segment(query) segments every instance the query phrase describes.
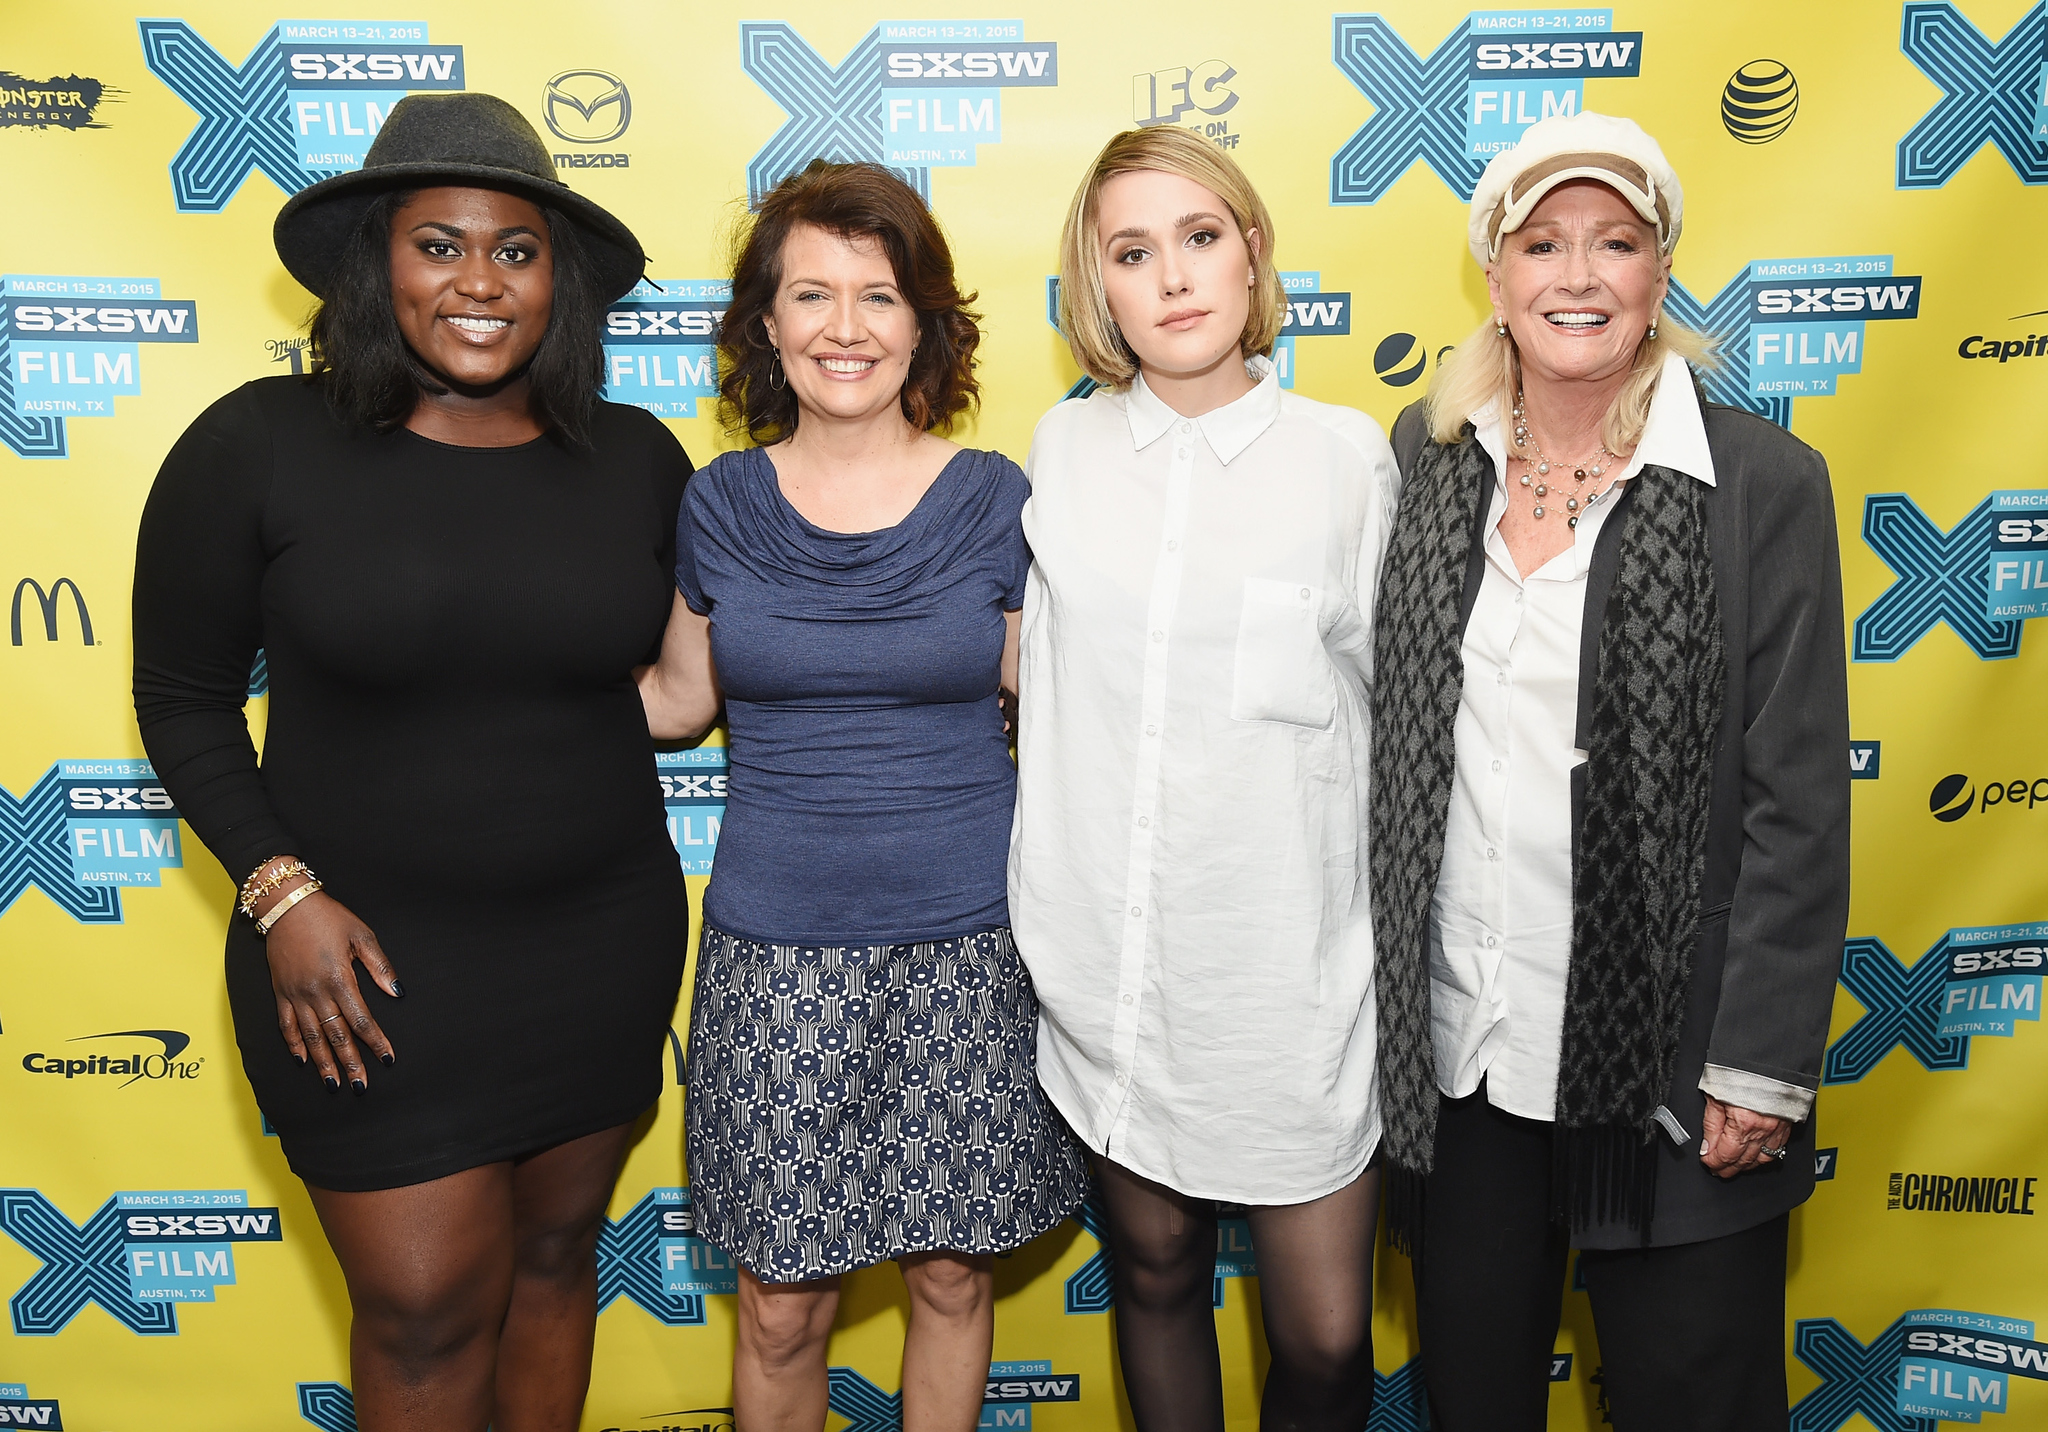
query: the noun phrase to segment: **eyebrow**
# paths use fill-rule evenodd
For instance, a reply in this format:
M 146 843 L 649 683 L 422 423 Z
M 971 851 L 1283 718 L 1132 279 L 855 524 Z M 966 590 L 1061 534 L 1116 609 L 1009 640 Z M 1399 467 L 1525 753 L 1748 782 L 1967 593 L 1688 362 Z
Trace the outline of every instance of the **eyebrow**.
M 1220 216 L 1206 211 L 1196 211 L 1179 217 L 1172 226 L 1176 230 L 1185 228 L 1204 220 L 1219 224 L 1223 222 Z M 1141 226 L 1133 226 L 1119 230 L 1106 237 L 1110 240 L 1122 238 L 1139 238 L 1150 237 L 1151 229 Z
M 799 276 L 794 276 L 785 279 L 782 286 L 786 288 L 805 285 L 823 288 L 831 288 L 836 287 L 831 280 Z M 901 294 L 901 288 L 893 278 L 891 280 L 865 284 L 860 291 L 868 291 L 887 290 Z
M 412 233 L 425 229 L 434 230 L 459 239 L 468 237 L 468 231 L 459 226 L 437 221 L 424 221 L 414 226 Z M 530 226 L 520 224 L 499 229 L 495 235 L 499 240 L 523 234 L 538 238 L 542 235 Z

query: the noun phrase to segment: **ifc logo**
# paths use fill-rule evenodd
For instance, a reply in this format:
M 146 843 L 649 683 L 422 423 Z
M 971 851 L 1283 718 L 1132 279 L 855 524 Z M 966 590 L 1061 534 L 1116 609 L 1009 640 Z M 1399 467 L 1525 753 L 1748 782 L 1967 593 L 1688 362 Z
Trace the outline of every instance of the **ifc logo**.
M 1975 803 L 1976 790 L 1965 773 L 1954 773 L 1943 778 L 1933 787 L 1929 801 L 1930 812 L 1940 821 L 1953 822 L 1968 814 Z
M 1797 80 L 1789 68 L 1777 60 L 1757 59 L 1742 66 L 1726 81 L 1720 107 L 1722 121 L 1729 134 L 1740 142 L 1753 145 L 1767 143 L 1783 135 L 1796 117 L 1800 97 Z
M 573 143 L 600 144 L 616 139 L 627 130 L 631 117 L 630 94 L 622 80 L 608 72 L 586 69 L 564 71 L 548 81 L 544 92 L 543 115 L 548 128 L 559 138 Z
M 1381 381 L 1389 386 L 1404 387 L 1413 384 L 1424 372 L 1428 355 L 1419 338 L 1413 334 L 1398 332 L 1383 338 L 1374 351 L 1373 360 L 1374 371 Z

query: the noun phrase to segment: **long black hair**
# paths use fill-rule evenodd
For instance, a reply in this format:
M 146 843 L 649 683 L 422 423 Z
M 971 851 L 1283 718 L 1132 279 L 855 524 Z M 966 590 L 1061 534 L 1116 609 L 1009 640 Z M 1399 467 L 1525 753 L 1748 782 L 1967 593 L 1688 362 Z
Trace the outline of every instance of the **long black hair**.
M 389 250 L 391 219 L 413 193 L 393 190 L 375 199 L 349 239 L 330 285 L 330 296 L 319 305 L 308 326 L 313 374 L 326 383 L 329 401 L 342 418 L 386 433 L 405 424 L 423 395 L 449 391 L 404 342 L 392 305 Z M 585 446 L 603 382 L 602 326 L 607 305 L 579 230 L 568 214 L 542 204 L 553 255 L 553 301 L 549 325 L 526 368 L 532 413 L 540 422 L 574 443 Z

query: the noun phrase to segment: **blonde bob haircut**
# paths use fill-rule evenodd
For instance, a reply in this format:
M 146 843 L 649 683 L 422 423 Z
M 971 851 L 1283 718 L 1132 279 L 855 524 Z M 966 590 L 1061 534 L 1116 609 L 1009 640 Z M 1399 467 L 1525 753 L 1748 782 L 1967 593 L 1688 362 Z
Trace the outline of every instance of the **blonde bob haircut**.
M 1125 130 L 1112 138 L 1092 162 L 1071 203 L 1060 242 L 1059 323 L 1079 368 L 1097 383 L 1116 390 L 1128 386 L 1139 371 L 1136 357 L 1110 314 L 1103 284 L 1097 230 L 1100 188 L 1111 178 L 1127 172 L 1154 171 L 1182 176 L 1212 191 L 1227 205 L 1242 237 L 1255 230 L 1258 236 L 1248 314 L 1239 347 L 1245 355 L 1270 355 L 1287 315 L 1287 302 L 1273 257 L 1276 248 L 1271 215 L 1242 169 L 1213 143 L 1177 126 Z

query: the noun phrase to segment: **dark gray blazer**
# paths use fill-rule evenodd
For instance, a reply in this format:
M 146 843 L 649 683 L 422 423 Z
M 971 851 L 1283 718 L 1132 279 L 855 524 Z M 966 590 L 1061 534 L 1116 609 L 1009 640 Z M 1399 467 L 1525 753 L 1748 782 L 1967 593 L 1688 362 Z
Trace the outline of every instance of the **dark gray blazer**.
M 1806 1200 L 1815 1182 L 1816 1118 L 1798 1124 L 1786 1161 L 1725 1181 L 1709 1173 L 1698 1158 L 1705 1099 L 1697 1084 L 1707 1062 L 1817 1090 L 1846 928 L 1849 887 L 1849 741 L 1843 608 L 1835 512 L 1825 460 L 1787 431 L 1749 412 L 1701 402 L 1716 481 L 1705 503 L 1728 670 L 1712 793 L 1699 930 L 1674 1080 L 1664 1102 L 1692 1136 L 1683 1149 L 1664 1138 L 1650 1245 L 1704 1241 L 1755 1226 Z M 1586 746 L 1600 636 L 1632 489 L 1625 489 L 1594 548 L 1583 625 L 1578 743 Z M 1461 630 L 1476 604 L 1486 562 L 1481 535 L 1493 487 L 1482 483 L 1463 595 Z M 1391 439 L 1404 476 L 1429 435 L 1419 402 L 1397 420 Z M 1621 1225 L 1595 1225 L 1574 1238 L 1576 1247 L 1642 1247 L 1645 1235 Z M 1583 795 L 1583 767 L 1573 784 L 1575 840 Z

